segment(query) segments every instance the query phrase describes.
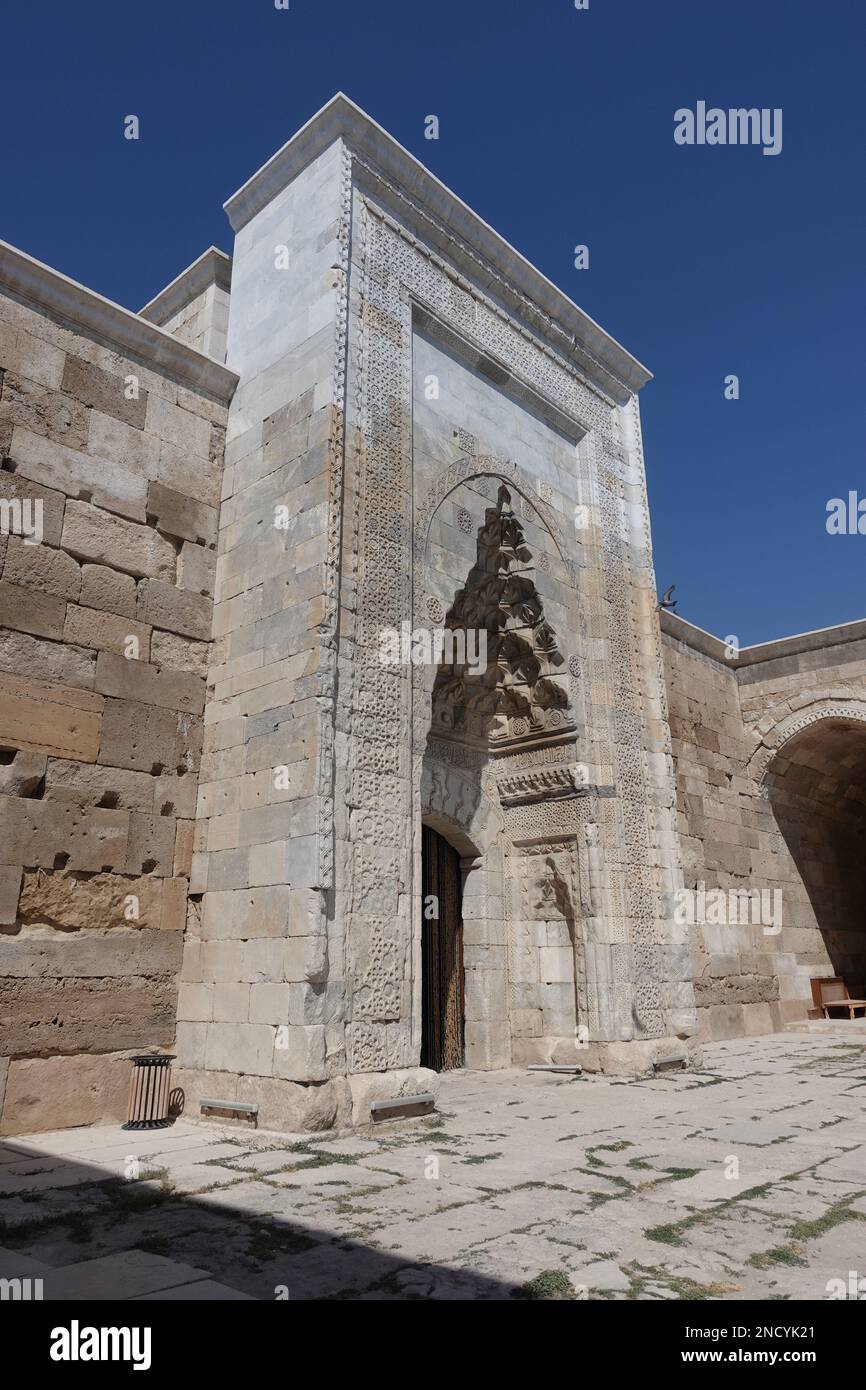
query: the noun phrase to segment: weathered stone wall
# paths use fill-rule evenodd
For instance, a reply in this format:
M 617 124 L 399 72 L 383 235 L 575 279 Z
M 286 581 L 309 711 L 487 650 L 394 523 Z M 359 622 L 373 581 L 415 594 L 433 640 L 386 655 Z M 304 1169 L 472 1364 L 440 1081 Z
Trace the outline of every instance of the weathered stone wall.
M 150 361 L 0 285 L 0 993 L 0 1131 L 7 1133 L 121 1116 L 125 1108 L 129 1050 L 173 1045 L 176 989 L 186 917 L 210 635 L 226 404 L 195 387 L 196 354 L 181 354 L 179 376 L 157 364 L 174 350 L 156 330 L 21 258 L 0 269 L 27 274 L 45 299 L 77 293 L 81 310 L 153 353 Z
M 159 326 L 179 340 L 220 362 L 224 362 L 226 357 L 230 305 L 231 259 L 212 246 L 205 252 L 140 311 L 142 317 Z
M 861 859 L 866 789 L 866 627 L 860 623 L 735 652 L 683 621 L 665 614 L 663 624 L 670 721 L 677 772 L 679 824 L 687 887 L 759 890 L 780 897 L 766 900 L 773 920 L 753 921 L 755 913 L 741 905 L 733 921 L 729 903 L 728 920 L 697 923 L 691 927 L 696 999 L 704 1036 L 718 1038 L 770 1031 L 805 1018 L 812 1002 L 810 979 L 839 974 L 856 986 L 866 975 L 866 935 L 862 926 L 866 887 Z
M 345 1073 L 342 967 L 342 913 L 332 911 L 329 943 L 326 891 L 332 884 L 333 823 L 345 813 L 333 804 L 327 694 L 335 665 L 333 615 L 328 606 L 330 464 L 343 420 L 334 409 L 337 317 L 345 275 L 340 266 L 341 147 L 337 144 L 309 165 L 290 186 L 238 227 L 233 257 L 229 360 L 242 377 L 230 411 L 217 567 L 213 695 L 207 712 L 199 805 L 199 846 L 194 871 L 193 891 L 204 894 L 200 928 L 190 933 L 186 947 L 178 1017 L 179 1075 L 193 1103 L 203 1094 L 256 1102 L 261 1125 L 291 1129 L 324 1127 L 345 1112 L 346 1091 L 330 1079 Z

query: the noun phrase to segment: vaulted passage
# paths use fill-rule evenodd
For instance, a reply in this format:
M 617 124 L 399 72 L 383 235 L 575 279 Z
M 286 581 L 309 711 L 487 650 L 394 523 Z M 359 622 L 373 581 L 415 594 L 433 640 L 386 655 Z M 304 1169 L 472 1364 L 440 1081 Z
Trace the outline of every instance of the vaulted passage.
M 464 982 L 460 878 L 460 859 L 456 850 L 432 828 L 424 825 L 422 847 L 422 877 L 423 881 L 421 937 L 422 949 L 422 1039 L 421 1064 L 438 1071 L 462 1068 L 464 1052 Z
M 776 822 L 794 862 L 801 884 L 783 888 L 785 925 L 818 929 L 814 950 L 803 963 L 812 962 L 816 977 L 831 973 L 844 979 L 850 995 L 863 998 L 866 985 L 866 725 L 858 721 L 825 719 L 809 727 L 784 744 L 775 757 L 766 778 Z

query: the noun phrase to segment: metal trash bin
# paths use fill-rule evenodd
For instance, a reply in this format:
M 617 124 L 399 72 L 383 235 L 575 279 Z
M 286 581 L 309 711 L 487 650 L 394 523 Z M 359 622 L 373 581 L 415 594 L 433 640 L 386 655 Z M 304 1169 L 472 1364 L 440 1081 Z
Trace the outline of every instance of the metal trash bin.
M 138 1055 L 131 1058 L 133 1068 L 130 1083 L 127 1122 L 121 1127 L 125 1130 L 148 1130 L 166 1127 L 172 1123 L 169 1111 L 171 1064 L 176 1055 Z

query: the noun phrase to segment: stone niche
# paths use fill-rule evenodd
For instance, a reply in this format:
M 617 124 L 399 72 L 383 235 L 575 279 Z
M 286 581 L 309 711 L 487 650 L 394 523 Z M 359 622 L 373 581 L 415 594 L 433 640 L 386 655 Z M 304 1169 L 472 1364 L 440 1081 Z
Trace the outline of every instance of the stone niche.
M 215 660 L 207 715 L 192 890 L 203 902 L 186 947 L 178 1043 L 189 1092 L 258 1100 L 260 1123 L 290 1128 L 369 1120 L 370 1098 L 435 1088 L 435 1076 L 419 1067 L 423 1026 L 421 911 L 422 826 L 434 828 L 460 856 L 465 1065 L 479 1069 L 558 1060 L 639 1072 L 695 1031 L 688 947 L 671 924 L 670 898 L 681 881 L 637 397 L 648 373 L 352 105 L 339 97 L 226 205 L 235 230 L 227 361 L 240 377 L 229 416 L 215 605 Z M 484 650 L 449 647 L 442 662 L 382 661 L 385 632 L 484 640 Z M 287 269 L 272 271 L 274 244 L 288 247 Z

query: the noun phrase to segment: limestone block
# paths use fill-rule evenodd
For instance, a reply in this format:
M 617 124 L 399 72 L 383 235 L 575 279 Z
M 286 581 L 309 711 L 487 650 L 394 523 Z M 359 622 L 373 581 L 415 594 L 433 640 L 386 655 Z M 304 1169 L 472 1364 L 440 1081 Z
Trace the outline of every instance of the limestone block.
M 23 509 L 23 519 L 29 519 L 31 526 L 41 524 L 41 542 L 49 546 L 59 547 L 66 499 L 63 493 L 37 484 L 22 476 L 0 470 L 0 497 L 13 502 L 16 498 L 23 504 L 29 499 L 32 506 Z M 9 514 L 14 517 L 14 509 Z M 36 503 L 42 504 L 37 508 Z
M 191 820 L 196 816 L 196 779 L 188 775 L 178 776 L 171 773 L 160 775 L 152 785 L 154 815 L 171 815 Z
M 107 461 L 109 475 L 121 470 L 135 482 L 137 507 L 133 519 L 144 521 L 145 517 L 145 502 L 148 479 L 155 475 L 161 442 L 146 431 L 134 428 L 102 412 L 94 410 L 91 415 L 88 453 Z M 110 503 L 100 503 L 114 509 Z
M 775 1031 L 775 1023 L 771 1005 L 767 1003 L 744 1004 L 742 1013 L 745 1036 L 753 1036 L 765 1034 Z
M 136 930 L 127 926 L 103 931 L 87 930 L 67 933 L 45 928 L 32 928 L 5 943 L 0 973 L 4 980 L 73 980 L 134 978 L 147 972 L 157 975 L 177 971 L 181 958 L 181 941 L 170 934 L 146 929 Z
M 438 1074 L 426 1068 L 416 1067 L 389 1071 L 382 1073 L 355 1073 L 348 1076 L 352 1110 L 352 1124 L 356 1126 L 372 1124 L 370 1108 L 374 1101 L 393 1099 L 432 1092 L 435 1101 L 439 1094 L 440 1079 Z
M 177 566 L 175 548 L 154 529 L 112 515 L 86 502 L 70 501 L 66 507 L 62 537 L 63 548 L 78 559 L 112 567 L 138 577 L 173 582 Z M 143 621 L 151 621 L 145 615 Z
M 149 774 L 52 757 L 45 770 L 45 800 L 72 800 L 83 806 L 107 805 L 119 809 L 150 811 L 153 805 L 154 781 Z
M 191 871 L 195 832 L 195 820 L 177 820 L 174 857 L 174 875 L 188 877 Z
M 0 1052 L 13 1057 L 17 1054 L 46 1055 L 60 1051 L 79 1052 L 84 1048 L 99 1051 L 167 1045 L 173 1035 L 176 995 L 173 974 L 153 978 L 113 976 L 79 978 L 65 975 L 62 988 L 46 988 L 45 979 L 3 979 L 4 1009 L 0 1024 Z
M 143 661 L 132 661 L 108 651 L 101 651 L 98 656 L 95 681 L 96 689 L 104 695 L 158 706 L 199 716 L 204 711 L 205 683 L 198 677 Z
M 240 981 L 242 973 L 242 947 L 238 941 L 216 941 L 202 940 L 199 956 L 199 967 L 202 981 L 210 983 Z
M 289 889 L 285 886 L 252 888 L 244 891 L 209 892 L 204 899 L 203 928 L 208 939 L 284 938 L 288 931 Z
M 86 445 L 89 425 L 87 410 L 79 401 L 7 369 L 4 374 L 2 398 L 0 402 L 0 426 L 7 422 L 75 449 L 81 449 Z
M 84 647 L 115 653 L 119 659 L 133 653 L 137 661 L 147 662 L 150 651 L 150 627 L 112 613 L 98 612 L 94 609 L 70 604 L 66 607 L 63 640 Z M 130 639 L 134 639 L 137 647 L 132 646 Z
M 326 1043 L 326 1030 L 322 1025 L 305 1027 L 289 1027 L 281 1029 L 277 1033 L 273 1059 L 274 1075 L 284 1079 L 302 1082 L 314 1082 L 327 1080 Z M 253 986 L 253 991 L 267 989 L 269 986 Z
M 179 1024 L 186 1022 L 210 1022 L 213 1017 L 213 1000 L 214 986 L 206 984 L 181 982 L 178 991 L 178 1016 Z
M 131 1066 L 127 1054 L 110 1052 L 95 1056 L 90 1054 L 13 1058 L 10 1063 L 0 1129 L 3 1135 L 23 1134 L 83 1125 L 117 1122 L 125 1119 Z
M 45 754 L 23 750 L 5 749 L 0 760 L 0 795 L 28 797 L 34 795 L 45 777 L 48 764 L 48 760 Z
M 713 1041 L 720 1041 L 743 1036 L 744 1032 L 743 1006 L 739 1004 L 722 1004 L 709 1007 L 709 1035 Z
M 491 1070 L 511 1065 L 511 1042 L 508 1022 L 471 1022 L 467 1020 L 465 1027 L 466 1067 L 479 1070 Z
M 513 1038 L 539 1038 L 542 1034 L 542 1014 L 540 1009 L 513 1009 L 510 1014 Z M 515 1052 L 515 1064 L 517 1064 L 517 1056 Z
M 41 834 L 32 838 L 44 845 L 41 867 L 54 866 L 58 858 L 68 853 L 67 867 L 73 870 L 96 872 L 122 869 L 126 859 L 129 827 L 130 813 L 101 808 L 81 811 L 79 808 L 47 803 L 43 815 L 36 818 Z M 29 863 L 26 853 L 22 862 Z
M 213 599 L 215 588 L 216 566 L 216 557 L 215 552 L 202 546 L 185 541 L 181 549 L 178 571 L 178 586 L 185 591 L 195 592 Z
M 65 355 L 62 349 L 21 327 L 6 321 L 0 323 L 0 364 L 12 366 L 29 379 L 60 390 L 65 361 Z M 31 326 L 37 321 L 31 316 L 29 321 Z
M 324 982 L 327 977 L 328 962 L 327 939 L 325 935 L 291 938 L 285 944 L 283 957 L 284 961 L 284 978 L 290 982 L 301 983 L 306 982 L 312 985 Z
M 158 877 L 171 877 L 173 873 L 175 833 L 175 821 L 173 817 L 152 816 L 136 811 L 129 813 L 128 847 L 125 863 L 125 872 L 132 874 L 152 874 Z
M 291 1025 L 329 1024 L 339 1017 L 343 1008 L 343 998 L 341 986 L 337 981 L 328 983 L 294 983 L 290 985 L 288 1021 Z
M 162 397 L 152 395 L 148 405 L 146 428 L 150 432 L 200 460 L 208 460 L 210 456 L 211 428 L 213 421 L 202 414 L 200 406 L 197 413 Z
M 542 983 L 566 983 L 574 980 L 574 955 L 571 947 L 541 947 L 538 952 L 539 958 L 539 977 Z
M 146 479 L 141 473 L 114 462 L 108 454 L 93 456 L 93 433 L 89 445 L 91 453 L 82 452 L 19 428 L 14 428 L 11 448 L 18 473 L 84 503 L 92 502 L 97 506 L 143 522 L 145 516 Z
M 259 1105 L 258 1118 L 259 1127 L 288 1133 L 321 1132 L 347 1124 L 350 1111 L 347 1090 L 342 1078 L 306 1085 L 280 1079 L 255 1076 L 245 1076 L 238 1079 L 236 1098 L 255 1102 Z
M 137 397 L 134 391 L 134 384 L 130 383 L 122 376 L 107 371 L 72 354 L 67 354 L 63 370 L 62 389 L 85 405 L 124 422 L 140 430 L 144 428 L 147 413 L 148 393 L 139 386 Z
M 221 446 L 219 452 L 215 452 L 211 460 L 203 459 L 190 454 L 167 440 L 161 440 L 159 456 L 155 469 L 155 477 L 167 487 L 188 496 L 210 507 L 218 507 L 220 498 Z
M 497 1020 L 506 1019 L 508 1011 L 506 975 L 504 970 L 495 971 L 485 970 L 467 970 L 465 980 L 466 1008 L 466 1021 Z
M 320 889 L 314 888 L 293 888 L 289 894 L 289 920 L 288 931 L 290 936 L 324 935 L 327 931 L 327 911 L 324 892 Z
M 175 670 L 187 671 L 205 679 L 208 674 L 210 654 L 210 643 L 203 641 L 193 641 L 175 634 L 161 631 L 154 631 L 151 640 L 151 659 L 155 665 L 167 666 Z
M 148 579 L 139 586 L 138 613 L 141 620 L 155 627 L 166 629 L 185 637 L 208 641 L 211 635 L 212 605 L 210 599 L 203 595 L 177 589 L 174 584 Z
M 184 1068 L 204 1068 L 208 1026 L 207 1022 L 195 1021 L 178 1021 L 173 1049 L 177 1059 L 177 1084 L 185 1090 Z M 213 1098 L 213 1092 L 216 1087 L 216 1077 L 210 1083 L 198 1091 L 198 1099 L 202 1096 Z M 233 1098 L 233 1093 L 223 1087 L 217 1093 L 220 1098 Z M 191 1112 L 196 1115 L 201 1107 L 196 1100 L 195 1109 Z M 236 1079 L 232 1077 L 232 1087 L 236 1086 Z M 211 1072 L 204 1075 L 210 1079 Z
M 160 924 L 160 930 L 183 933 L 189 921 L 189 911 L 196 905 L 188 903 L 187 897 L 189 888 L 188 881 L 185 877 L 173 877 L 164 879 L 163 908 Z
M 163 922 L 165 883 L 153 877 L 124 877 L 118 874 L 98 874 L 86 880 L 67 873 L 36 870 L 24 874 L 19 905 L 20 919 L 30 925 L 58 928 L 64 931 L 106 930 L 112 928 L 161 929 Z
M 245 1023 L 249 1021 L 250 992 L 251 986 L 247 983 L 215 983 L 213 987 L 212 997 L 213 1019 L 218 1022 Z
M 149 484 L 147 499 L 147 514 L 162 532 L 202 546 L 215 545 L 218 531 L 218 512 L 216 508 L 207 506 L 158 482 L 153 481 Z
M 82 690 L 69 689 L 58 684 L 33 680 L 20 676 L 0 673 L 0 744 L 88 762 L 95 761 L 99 745 L 104 700 L 101 696 Z
M 105 566 L 83 564 L 80 604 L 104 613 L 116 614 L 132 619 L 136 616 L 137 595 L 136 582 L 133 576 Z
M 191 715 L 129 700 L 109 699 L 105 702 L 98 761 L 113 766 L 161 773 L 168 768 L 189 772 L 195 770 L 200 755 L 202 733 L 200 721 Z
M 205 1065 L 210 1070 L 222 1070 L 261 1076 L 271 1076 L 274 1045 L 274 1028 L 265 1025 L 231 1022 L 215 1022 L 208 1025 L 205 1049 Z
M 249 1021 L 274 1026 L 285 1026 L 288 1013 L 289 985 L 282 983 L 265 983 L 254 983 L 249 988 Z M 277 1046 L 283 1045 L 279 1039 Z
M 54 549 L 46 545 L 30 545 L 19 536 L 9 536 L 3 576 L 5 582 L 74 602 L 78 600 L 81 588 L 81 569 L 77 562 L 63 551 Z
M 2 866 L 0 870 L 0 925 L 12 925 L 16 923 L 19 897 L 22 879 L 22 869 L 16 866 Z
M 553 1058 L 553 1053 L 558 1041 L 548 1037 L 523 1037 L 514 1035 L 512 1042 L 512 1066 L 517 1068 L 538 1065 L 551 1065 Z
M 0 580 L 0 626 L 59 641 L 63 634 L 67 600 Z

